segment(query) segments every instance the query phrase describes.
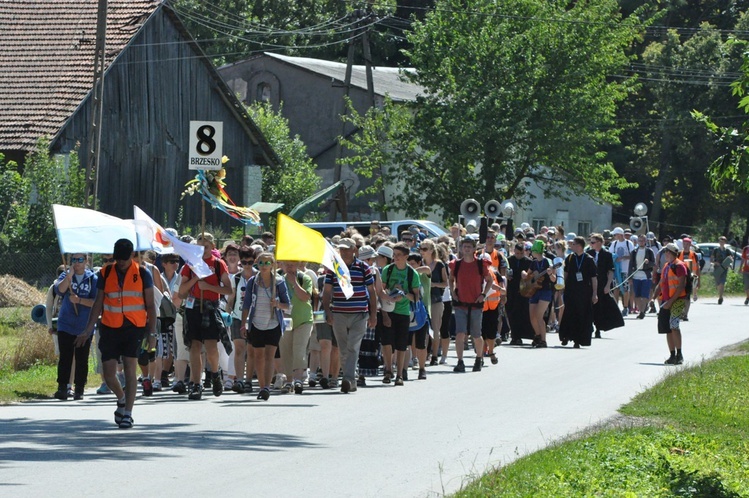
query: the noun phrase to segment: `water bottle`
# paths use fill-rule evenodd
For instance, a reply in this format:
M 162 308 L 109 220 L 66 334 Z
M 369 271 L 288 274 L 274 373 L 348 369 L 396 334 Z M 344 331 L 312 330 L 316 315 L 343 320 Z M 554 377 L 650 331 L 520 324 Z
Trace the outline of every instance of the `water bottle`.
M 555 285 L 555 289 L 560 290 L 564 289 L 565 285 L 564 278 L 564 273 L 563 264 L 556 269 L 557 279 Z M 554 264 L 563 263 L 564 259 L 560 257 L 556 257 L 553 261 Z

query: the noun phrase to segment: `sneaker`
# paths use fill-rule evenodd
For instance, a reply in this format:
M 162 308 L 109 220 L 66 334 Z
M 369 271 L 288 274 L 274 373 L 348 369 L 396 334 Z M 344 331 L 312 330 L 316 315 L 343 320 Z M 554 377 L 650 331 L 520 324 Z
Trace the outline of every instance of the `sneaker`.
M 184 394 L 188 390 L 187 389 L 183 381 L 179 380 L 172 385 L 172 391 L 179 394 Z
M 329 379 L 325 377 L 322 377 L 319 382 L 322 389 L 329 389 L 330 386 Z
M 203 382 L 203 388 L 206 389 L 211 389 L 212 387 L 212 380 L 209 372 L 206 372 L 205 378 Z
M 215 397 L 219 397 L 223 392 L 223 386 L 220 378 L 218 372 L 217 374 L 213 374 L 212 383 L 212 392 Z
M 396 377 L 395 381 L 394 382 L 394 386 L 403 386 L 404 384 L 404 380 L 400 377 Z
M 188 397 L 189 400 L 202 400 L 202 395 L 203 388 L 200 383 L 192 384 L 191 382 Z
M 114 413 L 114 421 L 116 425 L 120 424 L 125 414 L 125 410 L 126 404 L 121 402 L 117 401 L 117 407 Z
M 495 353 L 492 353 L 490 356 L 490 360 L 493 365 L 499 364 L 498 363 L 498 359 Z
M 420 369 L 419 372 L 418 376 L 418 380 L 426 380 L 426 370 L 424 369 Z
M 744 305 L 749 305 L 749 298 L 746 298 L 744 302 Z
M 134 421 L 131 415 L 124 415 L 118 424 L 119 429 L 129 429 L 133 427 L 133 423 Z
M 482 365 L 483 363 L 481 359 L 477 358 L 472 369 L 473 372 L 480 372 L 482 368 Z
M 669 365 L 676 365 L 677 357 L 676 355 L 672 355 L 666 360 L 665 360 L 664 364 Z
M 243 382 L 244 386 L 244 393 L 250 393 L 253 391 L 252 380 L 247 380 L 247 379 Z
M 523 346 L 523 342 L 522 339 L 518 338 L 513 338 L 509 343 L 510 345 L 515 346 Z
M 624 317 L 628 316 L 628 312 L 629 312 L 628 308 L 624 308 L 621 313 L 622 315 L 622 317 Z
M 408 373 L 407 369 L 404 368 L 401 373 L 402 374 L 401 376 L 403 381 L 408 381 Z
M 233 389 L 234 382 L 236 382 L 232 379 L 228 379 L 228 377 L 225 382 L 223 387 L 224 391 L 228 391 Z
M 75 394 L 72 388 L 73 387 L 68 386 L 66 391 L 68 399 L 69 398 L 73 398 Z
M 447 364 L 447 359 L 446 355 L 444 355 L 440 358 L 439 363 L 440 365 L 444 365 Z
M 388 371 L 385 371 L 384 374 L 382 382 L 384 384 L 390 384 L 392 379 L 392 372 Z
M 310 377 L 308 380 L 308 384 L 310 388 L 312 388 L 316 386 L 318 382 L 318 380 L 314 378 Z
M 162 390 L 162 385 L 160 380 L 154 380 L 152 386 L 154 392 L 161 392 Z
M 343 379 L 342 383 L 341 384 L 341 392 L 345 394 L 349 393 L 351 389 L 351 381 L 347 379 Z
M 436 356 L 432 356 L 429 366 L 434 366 L 438 365 L 439 360 L 438 359 Z
M 682 355 L 681 354 L 677 354 L 674 365 L 679 365 L 683 364 L 684 360 Z
M 718 304 L 721 305 L 722 305 L 723 301 L 723 298 L 722 297 L 718 299 Z
M 300 395 L 303 393 L 303 385 L 302 381 L 298 380 L 296 380 L 293 385 L 294 391 L 295 394 Z
M 646 311 L 642 311 L 638 314 L 637 319 L 644 319 L 646 313 L 644 312 Z
M 236 393 L 240 394 L 244 393 L 245 388 L 244 383 L 244 382 L 239 380 L 235 380 L 232 384 L 231 390 Z
M 73 400 L 82 400 L 84 396 L 84 392 L 83 389 L 81 389 L 79 390 L 77 389 L 74 391 Z
M 161 379 L 160 379 L 162 386 L 166 389 L 171 387 L 171 383 L 169 379 L 169 373 L 164 371 L 162 371 Z
M 454 367 L 453 371 L 457 373 L 461 373 L 465 372 L 465 365 L 463 361 L 464 360 L 459 360 L 457 365 Z
M 259 400 L 267 401 L 269 399 L 270 395 L 270 391 L 268 387 L 266 387 L 261 389 L 257 397 L 258 401 Z
M 542 340 L 538 342 L 535 347 L 538 348 L 547 348 L 547 342 Z
M 366 387 L 366 380 L 364 376 L 365 375 L 359 375 L 358 379 L 357 377 L 356 386 L 359 387 Z
M 329 383 L 330 387 L 335 389 L 336 388 L 339 386 L 339 382 L 337 378 L 331 377 L 329 379 Z
M 287 382 L 287 377 L 283 374 L 277 374 L 275 378 L 275 382 L 273 383 L 273 387 L 276 389 L 282 389 Z
M 292 384 L 287 382 L 282 386 L 280 390 L 281 394 L 288 394 L 292 391 L 293 387 L 293 385 Z
M 153 393 L 153 386 L 151 381 L 149 378 L 145 378 L 142 382 L 143 394 L 145 396 L 151 396 Z
M 106 383 L 102 383 L 98 389 L 96 390 L 96 394 L 102 395 L 111 394 L 112 394 L 112 392 L 109 388 Z

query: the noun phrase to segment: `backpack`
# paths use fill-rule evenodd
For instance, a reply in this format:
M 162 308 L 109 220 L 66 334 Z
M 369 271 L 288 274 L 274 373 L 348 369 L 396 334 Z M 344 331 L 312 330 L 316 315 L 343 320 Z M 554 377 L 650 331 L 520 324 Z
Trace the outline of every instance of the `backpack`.
M 427 323 L 429 319 L 427 311 L 422 299 L 422 294 L 420 294 L 418 300 L 414 302 L 410 302 L 410 318 L 409 331 L 418 331 Z M 407 292 L 413 294 L 413 290 L 411 282 L 416 271 L 409 265 L 407 265 Z M 389 279 L 392 273 L 392 266 L 390 266 L 385 277 L 386 287 L 389 288 Z

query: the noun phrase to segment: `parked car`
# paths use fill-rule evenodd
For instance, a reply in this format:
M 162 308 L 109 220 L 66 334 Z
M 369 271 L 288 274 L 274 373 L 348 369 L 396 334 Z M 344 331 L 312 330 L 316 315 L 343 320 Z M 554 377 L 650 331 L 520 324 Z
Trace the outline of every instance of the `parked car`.
M 392 235 L 398 236 L 402 231 L 406 230 L 413 225 L 417 226 L 423 231 L 425 231 L 430 238 L 444 235 L 448 235 L 443 228 L 431 221 L 427 220 L 412 220 L 379 221 L 380 227 L 386 226 L 390 227 Z M 355 227 L 363 236 L 369 236 L 370 226 L 370 221 L 358 222 L 348 222 L 339 221 L 335 222 L 326 222 L 304 223 L 304 225 L 320 232 L 324 236 L 329 238 L 342 233 L 349 227 Z
M 719 246 L 719 243 L 716 242 L 712 243 L 704 243 L 696 244 L 705 262 L 702 272 L 704 274 L 712 274 L 714 269 L 711 260 L 711 255 L 714 249 Z M 734 260 L 732 267 L 735 270 L 740 270 L 742 262 L 741 261 L 741 250 L 737 249 L 734 247 L 726 244 L 725 248 L 728 248 Z

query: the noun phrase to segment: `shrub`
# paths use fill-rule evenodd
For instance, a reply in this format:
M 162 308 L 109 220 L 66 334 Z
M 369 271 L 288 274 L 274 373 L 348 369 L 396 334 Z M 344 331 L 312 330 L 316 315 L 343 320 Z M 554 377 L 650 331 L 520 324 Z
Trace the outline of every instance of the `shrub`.
M 10 359 L 10 366 L 13 371 L 25 370 L 35 365 L 43 364 L 46 365 L 52 365 L 56 364 L 57 360 L 55 353 L 54 343 L 45 326 L 33 323 L 28 323 L 20 327 L 19 334 L 19 340 L 11 354 Z

